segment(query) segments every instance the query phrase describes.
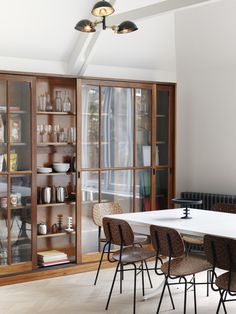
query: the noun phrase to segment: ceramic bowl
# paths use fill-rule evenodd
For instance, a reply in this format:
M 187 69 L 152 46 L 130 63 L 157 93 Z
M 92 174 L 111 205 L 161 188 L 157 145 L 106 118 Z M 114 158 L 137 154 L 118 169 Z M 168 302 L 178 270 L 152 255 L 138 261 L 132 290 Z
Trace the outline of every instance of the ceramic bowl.
M 56 172 L 63 173 L 68 171 L 70 167 L 70 163 L 53 163 L 53 168 L 55 171 Z

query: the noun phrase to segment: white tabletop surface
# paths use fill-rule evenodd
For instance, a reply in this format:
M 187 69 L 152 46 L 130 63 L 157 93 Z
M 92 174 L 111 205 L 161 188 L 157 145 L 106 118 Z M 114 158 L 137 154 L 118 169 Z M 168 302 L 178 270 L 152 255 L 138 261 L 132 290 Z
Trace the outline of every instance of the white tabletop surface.
M 180 219 L 183 215 L 183 209 L 169 209 L 165 210 L 149 211 L 133 213 L 126 213 L 108 216 L 110 217 L 127 220 L 131 226 L 134 231 L 139 232 L 145 234 L 150 234 L 149 229 L 151 224 L 155 225 L 168 227 L 173 228 L 179 231 L 180 233 L 188 235 L 204 236 L 205 234 L 209 234 L 213 235 L 222 236 L 236 239 L 236 214 L 232 214 L 213 211 L 197 209 L 190 209 L 190 215 L 193 219 Z

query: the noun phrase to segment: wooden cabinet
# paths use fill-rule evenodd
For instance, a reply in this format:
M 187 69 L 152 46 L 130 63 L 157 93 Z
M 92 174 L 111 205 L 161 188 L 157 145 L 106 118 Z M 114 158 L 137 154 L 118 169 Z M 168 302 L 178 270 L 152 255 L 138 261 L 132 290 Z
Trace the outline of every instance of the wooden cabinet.
M 81 118 L 80 122 L 82 126 L 81 145 L 82 152 L 81 177 L 81 224 L 82 254 L 96 251 L 97 228 L 92 219 L 92 208 L 95 202 L 119 202 L 125 212 L 131 212 L 163 209 L 171 206 L 171 199 L 174 195 L 174 85 L 166 85 L 96 80 L 85 80 L 80 80 L 81 92 Z
M 0 77 L 0 274 L 3 274 L 20 271 L 24 271 L 32 268 L 32 225 L 34 213 L 34 206 L 35 202 L 33 194 L 34 187 L 34 170 L 32 141 L 33 115 L 32 97 L 33 93 L 34 79 L 30 77 L 2 75 Z
M 8 75 L 1 74 L 0 80 L 0 275 L 38 269 L 53 269 L 52 265 L 61 263 L 39 262 L 37 254 L 44 251 L 57 250 L 69 260 L 66 265 L 71 266 L 93 260 L 88 253 L 97 252 L 97 229 L 92 219 L 92 208 L 95 203 L 112 201 L 120 203 L 125 212 L 130 212 L 163 209 L 172 206 L 171 199 L 174 195 L 175 155 L 174 144 L 174 102 L 175 84 L 163 84 L 75 78 L 38 75 L 34 76 Z M 59 164 L 69 164 L 67 169 L 61 171 L 55 168 Z M 68 219 L 73 222 L 69 227 Z
M 79 238 L 78 233 L 79 227 L 77 223 L 78 219 L 77 188 L 77 174 L 76 170 L 77 156 L 77 129 L 76 80 L 67 78 L 40 77 L 36 79 L 37 129 L 37 146 L 36 150 L 37 178 L 37 250 L 37 254 L 46 251 L 56 250 L 67 256 L 64 260 L 66 264 L 69 262 L 74 263 L 79 261 Z M 44 257 L 38 261 L 38 266 L 50 266 L 63 263 L 63 259 L 55 257 L 55 259 Z

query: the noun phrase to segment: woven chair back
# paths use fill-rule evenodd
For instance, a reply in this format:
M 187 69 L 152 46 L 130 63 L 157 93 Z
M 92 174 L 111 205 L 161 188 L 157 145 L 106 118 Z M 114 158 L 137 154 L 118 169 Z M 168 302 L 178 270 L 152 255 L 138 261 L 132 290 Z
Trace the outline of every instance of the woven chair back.
M 215 203 L 214 205 L 213 203 L 211 210 L 216 211 L 228 213 L 231 213 L 236 214 L 236 204 L 219 203 Z
M 132 230 L 129 224 L 125 221 L 120 219 L 116 219 L 107 217 L 103 217 L 103 227 L 104 231 L 107 241 L 111 241 L 111 244 L 129 246 L 127 245 L 132 245 L 134 242 L 134 235 Z
M 98 203 L 93 206 L 92 214 L 94 223 L 98 226 L 101 227 L 102 227 L 102 223 L 103 217 L 107 215 L 118 214 L 123 213 L 123 211 L 119 204 L 120 203 L 111 202 L 107 202 L 109 203 Z
M 174 229 L 152 225 L 150 227 L 151 240 L 154 248 L 158 253 L 159 254 L 166 256 L 177 257 L 182 256 L 184 253 L 184 244 L 182 238 L 178 232 Z
M 205 235 L 204 240 L 204 250 L 208 261 L 214 266 L 225 270 L 229 270 L 236 271 L 236 240 L 231 239 L 227 238 L 209 235 Z

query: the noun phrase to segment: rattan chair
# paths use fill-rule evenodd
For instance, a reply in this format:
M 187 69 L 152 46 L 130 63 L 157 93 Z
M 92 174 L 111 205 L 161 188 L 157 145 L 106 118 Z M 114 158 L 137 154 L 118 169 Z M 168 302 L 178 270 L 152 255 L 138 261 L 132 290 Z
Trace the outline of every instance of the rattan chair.
M 109 244 L 108 247 L 108 260 L 112 262 L 117 262 L 117 264 L 110 291 L 106 306 L 106 311 L 109 305 L 117 274 L 119 272 L 121 273 L 121 277 L 123 276 L 123 272 L 129 270 L 134 270 L 134 286 L 133 309 L 133 313 L 135 314 L 136 310 L 136 277 L 140 272 L 142 276 L 142 291 L 144 296 L 145 292 L 144 285 L 144 264 L 147 271 L 147 265 L 146 260 L 155 257 L 155 251 L 146 249 L 140 246 L 135 246 L 134 239 L 134 234 L 130 226 L 127 222 L 123 220 L 106 217 L 103 220 L 104 233 Z M 112 253 L 110 249 L 112 244 L 113 245 L 119 246 L 119 250 Z M 122 280 L 120 280 L 120 294 L 122 291 Z M 133 266 L 133 268 L 127 269 L 125 268 L 129 265 Z M 136 263 L 140 263 L 139 267 L 137 267 Z
M 195 274 L 200 272 L 205 271 L 211 268 L 211 264 L 206 260 L 204 256 L 198 255 L 185 255 L 185 249 L 183 240 L 180 234 L 176 230 L 169 228 L 152 225 L 150 228 L 151 238 L 154 249 L 156 250 L 157 258 L 161 255 L 168 257 L 168 262 L 162 263 L 161 268 L 162 273 L 159 273 L 156 268 L 156 273 L 159 275 L 164 274 L 165 278 L 164 284 L 160 299 L 157 310 L 157 313 L 159 313 L 165 290 L 171 284 L 168 279 L 182 279 L 177 283 L 173 284 L 181 284 L 182 280 L 183 280 L 185 286 L 184 299 L 184 309 L 183 313 L 186 314 L 187 288 L 188 283 L 193 284 L 194 292 L 194 304 L 195 314 L 197 313 L 196 297 L 196 293 Z M 188 276 L 192 276 L 192 281 L 188 282 L 186 278 Z M 173 308 L 174 308 L 173 300 L 171 300 Z M 157 266 L 157 262 L 155 265 Z
M 100 253 L 101 249 L 101 243 L 105 243 L 104 244 L 97 271 L 95 278 L 94 285 L 96 285 L 101 266 L 103 260 L 104 254 L 107 248 L 108 244 L 108 242 L 105 236 L 102 236 L 102 221 L 105 216 L 115 214 L 119 214 L 123 213 L 123 211 L 119 203 L 112 202 L 109 202 L 105 203 L 98 203 L 93 206 L 92 214 L 94 223 L 98 226 L 98 250 Z M 140 245 L 146 244 L 150 243 L 150 239 L 147 236 L 135 233 L 134 238 L 134 243 Z
M 202 237 L 190 236 L 183 236 L 183 239 L 185 243 L 187 253 L 189 253 L 193 247 L 203 247 L 204 241 Z M 218 203 L 216 203 L 212 205 L 211 210 L 213 211 L 217 211 L 221 212 L 230 213 L 236 214 L 236 204 Z
M 207 259 L 212 265 L 212 275 L 211 286 L 214 291 L 219 291 L 220 295 L 220 299 L 218 305 L 216 313 L 218 314 L 222 305 L 225 313 L 227 314 L 225 302 L 232 301 L 236 301 L 236 299 L 227 299 L 227 296 L 236 296 L 236 240 L 231 239 L 227 238 L 208 235 L 204 236 L 204 247 Z M 218 276 L 217 277 L 216 268 L 218 268 L 228 271 Z

